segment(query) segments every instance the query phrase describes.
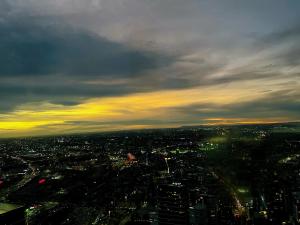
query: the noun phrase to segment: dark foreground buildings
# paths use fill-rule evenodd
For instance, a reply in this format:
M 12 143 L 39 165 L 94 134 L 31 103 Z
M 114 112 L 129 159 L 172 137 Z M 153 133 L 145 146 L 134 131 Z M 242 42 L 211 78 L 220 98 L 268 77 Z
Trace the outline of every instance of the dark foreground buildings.
M 163 184 L 159 185 L 158 190 L 158 219 L 159 225 L 172 225 L 170 224 L 179 225 L 186 225 L 189 223 L 188 206 L 188 200 L 187 191 L 182 184 L 178 183 L 174 183 L 170 184 Z
M 0 224 L 3 225 L 25 225 L 25 215 L 24 217 L 25 211 L 24 213 L 25 207 L 23 206 L 5 203 L 0 203 Z
M 300 225 L 300 126 L 296 124 L 275 125 L 196 127 L 101 134 L 79 135 L 16 139 L 0 139 L 0 202 L 13 202 L 17 205 L 0 203 L 0 225 L 83 225 L 173 225 Z

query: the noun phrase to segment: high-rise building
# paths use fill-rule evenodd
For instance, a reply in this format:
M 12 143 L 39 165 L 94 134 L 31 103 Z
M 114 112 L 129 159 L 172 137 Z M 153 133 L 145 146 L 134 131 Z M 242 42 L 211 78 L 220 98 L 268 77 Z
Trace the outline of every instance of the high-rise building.
M 187 192 L 184 187 L 181 183 L 174 183 L 170 184 L 163 184 L 159 185 L 158 190 L 158 219 L 159 225 L 184 225 L 188 224 L 189 219 L 188 208 L 188 197 Z
M 190 225 L 207 225 L 208 223 L 207 215 L 207 211 L 206 206 L 202 203 L 200 203 L 194 206 L 189 208 L 189 219 Z

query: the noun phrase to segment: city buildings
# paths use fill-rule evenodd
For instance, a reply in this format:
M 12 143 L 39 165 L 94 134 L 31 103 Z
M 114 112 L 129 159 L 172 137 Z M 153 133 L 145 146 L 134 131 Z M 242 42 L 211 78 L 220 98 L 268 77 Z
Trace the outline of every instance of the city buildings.
M 287 128 L 294 126 L 290 132 L 279 133 L 275 125 L 257 126 L 193 127 L 189 128 L 118 132 L 107 134 L 78 135 L 0 140 L 0 165 L 1 169 L 0 180 L 0 193 L 2 206 L 13 206 L 8 210 L 2 211 L 0 218 L 8 224 L 21 223 L 25 221 L 27 225 L 53 224 L 57 225 L 108 224 L 133 224 L 224 225 L 252 225 L 271 224 L 278 225 L 287 224 L 294 225 L 299 224 L 300 192 L 300 151 L 297 147 L 299 133 L 295 132 L 298 125 L 286 124 Z

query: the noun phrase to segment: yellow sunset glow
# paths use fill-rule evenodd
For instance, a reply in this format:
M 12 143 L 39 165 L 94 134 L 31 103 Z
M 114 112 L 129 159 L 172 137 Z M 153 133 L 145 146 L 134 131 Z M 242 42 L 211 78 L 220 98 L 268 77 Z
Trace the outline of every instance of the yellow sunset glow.
M 225 88 L 221 86 L 212 88 L 198 88 L 170 91 L 161 91 L 146 93 L 135 94 L 121 97 L 112 97 L 88 99 L 81 104 L 73 106 L 65 106 L 46 103 L 40 104 L 38 108 L 36 105 L 23 105 L 19 107 L 13 112 L 3 115 L 0 119 L 0 132 L 1 136 L 46 134 L 50 133 L 79 132 L 81 129 L 80 125 L 73 124 L 74 121 L 88 122 L 91 121 L 104 123 L 98 125 L 91 123 L 90 126 L 86 126 L 85 131 L 118 130 L 119 129 L 135 129 L 179 126 L 163 121 L 171 119 L 176 121 L 177 117 L 184 117 L 184 115 L 177 115 L 179 112 L 170 112 L 171 108 L 182 107 L 197 104 L 210 104 L 225 107 L 229 104 L 236 104 L 240 102 L 250 101 L 261 97 L 261 93 L 256 90 L 257 86 L 253 85 L 249 85 L 247 89 L 241 88 L 237 85 L 233 85 L 229 88 Z M 286 118 L 267 119 L 251 118 L 205 118 L 207 124 L 213 125 L 217 124 L 252 123 L 285 121 Z M 140 121 L 136 123 L 120 124 L 110 124 L 115 121 Z M 146 119 L 160 120 L 162 123 L 155 123 L 151 124 L 143 123 Z M 194 121 L 194 124 L 198 124 L 202 121 Z

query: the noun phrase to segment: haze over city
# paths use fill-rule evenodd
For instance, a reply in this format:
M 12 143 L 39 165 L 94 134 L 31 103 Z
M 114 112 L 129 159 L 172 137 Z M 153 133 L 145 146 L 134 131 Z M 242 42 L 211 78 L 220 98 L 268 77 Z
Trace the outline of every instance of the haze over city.
M 292 121 L 299 121 L 300 99 L 299 71 L 300 35 L 300 1 L 259 0 L 243 1 L 154 0 L 61 0 L 57 1 L 37 0 L 1 0 L 0 5 L 0 96 L 0 137 L 29 136 L 68 133 L 78 133 L 102 131 L 186 126 L 195 125 L 272 123 Z

